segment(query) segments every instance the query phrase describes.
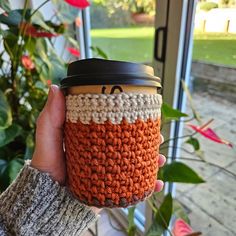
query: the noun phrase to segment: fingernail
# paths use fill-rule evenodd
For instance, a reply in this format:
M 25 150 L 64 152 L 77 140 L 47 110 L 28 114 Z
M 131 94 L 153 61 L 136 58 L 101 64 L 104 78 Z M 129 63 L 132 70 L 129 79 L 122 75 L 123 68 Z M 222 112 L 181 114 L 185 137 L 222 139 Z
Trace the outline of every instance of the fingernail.
M 161 180 L 157 180 L 156 183 L 154 191 L 157 192 L 163 191 L 162 190 L 164 186 L 164 182 Z
M 49 89 L 48 97 L 47 102 L 48 106 L 52 101 L 54 96 L 58 88 L 56 85 L 51 85 Z
M 54 93 L 58 90 L 58 86 L 53 84 L 53 85 L 50 86 L 50 90 L 53 94 Z
M 51 99 L 56 92 L 58 88 L 56 85 L 51 85 L 49 89 L 48 98 Z
M 159 167 L 163 167 L 166 161 L 166 157 L 164 155 L 160 154 L 159 155 L 158 163 Z

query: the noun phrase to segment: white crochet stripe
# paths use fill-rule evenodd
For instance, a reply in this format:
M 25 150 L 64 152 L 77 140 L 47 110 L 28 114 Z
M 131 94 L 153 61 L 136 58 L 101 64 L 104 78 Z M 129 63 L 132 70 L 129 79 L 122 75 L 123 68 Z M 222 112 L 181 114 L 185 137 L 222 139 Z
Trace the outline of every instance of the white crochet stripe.
M 162 99 L 161 95 L 157 94 L 146 94 L 124 93 L 120 93 L 118 94 L 86 94 L 70 95 L 66 96 L 66 108 L 67 106 L 66 120 L 75 123 L 78 121 L 82 122 L 84 124 L 88 124 L 92 121 L 98 124 L 102 124 L 106 122 L 106 121 L 110 121 L 114 124 L 120 124 L 124 117 L 128 123 L 135 123 L 136 119 L 141 119 L 145 121 L 150 118 L 154 120 L 161 116 L 161 109 Z

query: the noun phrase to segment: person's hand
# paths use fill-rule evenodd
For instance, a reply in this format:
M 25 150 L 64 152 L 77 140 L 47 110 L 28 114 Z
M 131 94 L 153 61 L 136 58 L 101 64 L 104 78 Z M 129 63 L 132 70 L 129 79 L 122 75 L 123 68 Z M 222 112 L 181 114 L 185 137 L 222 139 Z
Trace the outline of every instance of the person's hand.
M 31 163 L 31 166 L 43 172 L 47 172 L 51 176 L 53 180 L 58 182 L 64 186 L 66 177 L 65 158 L 63 148 L 63 126 L 65 118 L 65 99 L 63 94 L 61 90 L 55 85 L 51 85 L 48 96 L 48 99 L 44 107 L 37 120 L 36 137 L 36 145 L 35 149 Z
M 162 190 L 164 186 L 164 182 L 161 180 L 157 180 L 156 182 L 155 191 L 158 192 L 162 191 Z M 158 164 L 159 168 L 164 166 L 164 165 L 166 161 L 166 157 L 164 155 L 160 154 L 159 153 Z M 161 145 L 164 141 L 164 139 L 162 135 L 161 136 Z
M 36 145 L 35 149 L 31 163 L 31 166 L 43 172 L 47 172 L 51 176 L 53 180 L 58 182 L 62 185 L 64 185 L 66 180 L 66 172 L 65 157 L 63 147 L 63 126 L 65 119 L 65 100 L 63 92 L 55 85 L 51 85 L 47 101 L 45 106 L 39 116 L 37 121 L 36 136 Z M 161 191 L 164 185 L 162 181 L 158 180 L 157 179 L 155 191 Z M 159 167 L 163 166 L 165 162 L 165 157 L 160 154 L 159 157 Z M 162 139 L 163 142 L 163 136 Z

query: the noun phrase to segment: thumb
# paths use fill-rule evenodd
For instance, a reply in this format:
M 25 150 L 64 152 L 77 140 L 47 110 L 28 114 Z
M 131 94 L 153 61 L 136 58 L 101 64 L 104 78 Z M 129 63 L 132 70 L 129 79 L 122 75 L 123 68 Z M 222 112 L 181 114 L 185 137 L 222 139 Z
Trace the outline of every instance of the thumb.
M 37 120 L 36 137 L 36 145 L 31 164 L 31 166 L 40 170 L 41 171 L 49 173 L 53 179 L 63 184 L 65 180 L 65 164 L 63 146 L 63 126 L 65 118 L 65 101 L 64 96 L 61 90 L 55 85 L 51 85 L 49 92 L 48 99 L 45 106 L 39 116 Z

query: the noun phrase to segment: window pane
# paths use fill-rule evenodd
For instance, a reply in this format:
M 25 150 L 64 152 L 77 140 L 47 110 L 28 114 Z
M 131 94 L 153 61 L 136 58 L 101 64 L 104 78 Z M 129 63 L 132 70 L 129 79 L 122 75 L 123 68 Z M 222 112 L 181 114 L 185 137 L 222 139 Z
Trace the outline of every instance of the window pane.
M 234 1 L 224 1 L 227 6 L 223 6 L 221 1 L 215 1 L 217 6 L 205 12 L 199 5 L 205 6 L 203 2 L 198 5 L 196 14 L 195 23 L 193 58 L 191 72 L 192 82 L 190 88 L 193 99 L 193 105 L 201 117 L 202 125 L 195 120 L 190 122 L 198 127 L 205 124 L 210 120 L 214 118 L 214 122 L 208 124 L 207 128 L 212 129 L 219 137 L 232 143 L 235 143 L 236 123 L 236 108 L 235 104 L 236 100 L 236 33 L 235 23 L 236 7 Z M 191 153 L 192 148 L 189 144 L 183 143 L 183 149 L 191 152 L 182 151 L 181 155 L 183 161 L 190 166 L 201 176 L 207 181 L 202 185 L 189 185 L 177 184 L 177 197 L 189 213 L 190 220 L 192 225 L 195 230 L 200 231 L 205 235 L 235 235 L 236 232 L 233 219 L 234 209 L 236 202 L 232 194 L 236 192 L 235 183 L 235 179 L 230 172 L 235 172 L 236 168 L 235 161 L 235 155 L 233 151 L 229 146 L 213 142 L 209 137 L 207 138 L 200 135 L 195 136 L 200 143 L 201 152 Z M 185 134 L 191 134 L 192 130 L 185 128 Z M 187 113 L 191 114 L 190 103 L 187 108 Z M 200 162 L 203 155 L 205 162 Z M 206 164 L 206 162 L 213 163 L 213 165 Z M 220 189 L 219 186 L 225 186 Z
M 91 29 L 92 45 L 100 47 L 108 55 L 109 59 L 118 60 L 122 60 L 134 62 L 151 62 L 153 53 L 153 43 L 154 29 L 153 25 L 154 17 L 154 0 L 149 0 L 146 2 L 150 3 L 142 9 L 132 4 L 129 5 L 123 1 L 113 1 L 109 0 L 104 4 L 94 2 L 91 7 L 91 23 L 92 31 Z

